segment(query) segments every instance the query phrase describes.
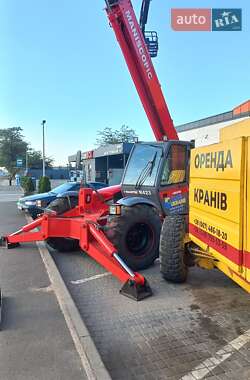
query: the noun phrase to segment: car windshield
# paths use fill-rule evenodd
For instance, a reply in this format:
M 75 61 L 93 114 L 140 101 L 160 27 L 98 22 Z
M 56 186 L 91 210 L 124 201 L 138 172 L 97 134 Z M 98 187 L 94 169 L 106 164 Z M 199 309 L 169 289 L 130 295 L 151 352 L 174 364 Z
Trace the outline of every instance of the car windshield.
M 51 190 L 52 193 L 58 194 L 69 191 L 73 190 L 77 190 L 77 183 L 73 183 L 67 182 L 69 183 L 65 183 Z M 80 185 L 79 183 L 79 187 L 80 189 Z
M 163 151 L 161 147 L 151 144 L 138 144 L 135 148 L 129 162 L 125 175 L 123 182 L 126 185 L 135 185 L 139 188 L 141 185 L 148 186 L 154 186 L 157 172 L 159 164 Z

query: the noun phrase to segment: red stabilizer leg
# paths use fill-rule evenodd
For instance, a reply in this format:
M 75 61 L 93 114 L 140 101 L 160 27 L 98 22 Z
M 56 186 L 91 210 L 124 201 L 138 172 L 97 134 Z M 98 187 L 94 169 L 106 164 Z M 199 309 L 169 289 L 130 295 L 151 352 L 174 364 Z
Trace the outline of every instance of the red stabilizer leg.
M 45 215 L 44 216 L 24 226 L 19 230 L 9 235 L 3 237 L 2 236 L 0 245 L 4 246 L 7 248 L 12 248 L 16 247 L 20 245 L 19 243 L 25 242 L 29 242 L 45 240 L 47 238 L 47 234 L 46 232 L 48 229 L 48 217 L 49 216 Z M 33 231 L 33 230 L 38 227 L 40 228 L 36 231 Z
M 140 274 L 132 271 L 121 258 L 115 248 L 102 231 L 102 227 L 97 223 L 101 214 L 91 214 L 90 212 L 85 215 L 73 217 L 50 215 L 45 214 L 36 220 L 24 226 L 19 230 L 1 239 L 0 244 L 8 248 L 12 248 L 16 247 L 23 242 L 31 242 L 45 240 L 51 237 L 57 237 L 78 239 L 81 248 L 91 257 L 110 272 L 124 284 L 120 292 L 124 295 L 138 301 L 153 294 L 145 278 Z M 82 189 L 83 197 L 85 201 L 85 194 L 90 189 Z M 82 207 L 84 211 L 84 201 Z

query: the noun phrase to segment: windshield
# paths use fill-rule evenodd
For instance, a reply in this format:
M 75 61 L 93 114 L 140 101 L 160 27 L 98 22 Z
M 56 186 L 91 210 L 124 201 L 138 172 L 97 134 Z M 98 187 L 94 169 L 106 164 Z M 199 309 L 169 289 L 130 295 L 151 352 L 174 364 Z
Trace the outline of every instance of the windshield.
M 51 190 L 51 192 L 56 193 L 54 194 L 59 194 L 67 191 L 76 190 L 77 183 L 76 185 L 76 183 L 72 183 L 68 182 L 69 183 L 65 183 Z M 80 188 L 80 185 L 79 186 Z
M 162 148 L 153 145 L 137 144 L 135 148 L 129 162 L 125 175 L 123 182 L 126 185 L 135 185 L 154 186 L 157 172 L 160 160 L 163 153 Z

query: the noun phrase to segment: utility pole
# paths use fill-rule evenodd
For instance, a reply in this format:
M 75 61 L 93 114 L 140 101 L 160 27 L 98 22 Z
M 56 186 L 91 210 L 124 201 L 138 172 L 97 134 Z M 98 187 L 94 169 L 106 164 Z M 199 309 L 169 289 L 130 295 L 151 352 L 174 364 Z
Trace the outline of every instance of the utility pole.
M 43 160 L 43 178 L 45 175 L 45 132 L 44 128 L 46 121 L 47 120 L 43 120 L 41 124 L 42 124 L 43 141 L 43 147 L 42 154 L 43 158 L 42 156 Z
M 27 177 L 28 173 L 28 146 L 26 149 L 26 163 L 25 174 Z

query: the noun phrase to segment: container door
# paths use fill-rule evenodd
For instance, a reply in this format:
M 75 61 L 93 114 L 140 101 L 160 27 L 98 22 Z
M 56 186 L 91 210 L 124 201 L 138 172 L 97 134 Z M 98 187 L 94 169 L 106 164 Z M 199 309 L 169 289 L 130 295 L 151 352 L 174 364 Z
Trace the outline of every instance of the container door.
M 246 196 L 246 200 L 244 224 L 244 255 L 243 262 L 245 273 L 246 279 L 249 283 L 250 281 L 250 137 L 248 137 L 247 140 L 247 150 L 246 157 L 247 155 L 246 164 L 246 182 L 245 180 L 246 190 L 245 192 Z

